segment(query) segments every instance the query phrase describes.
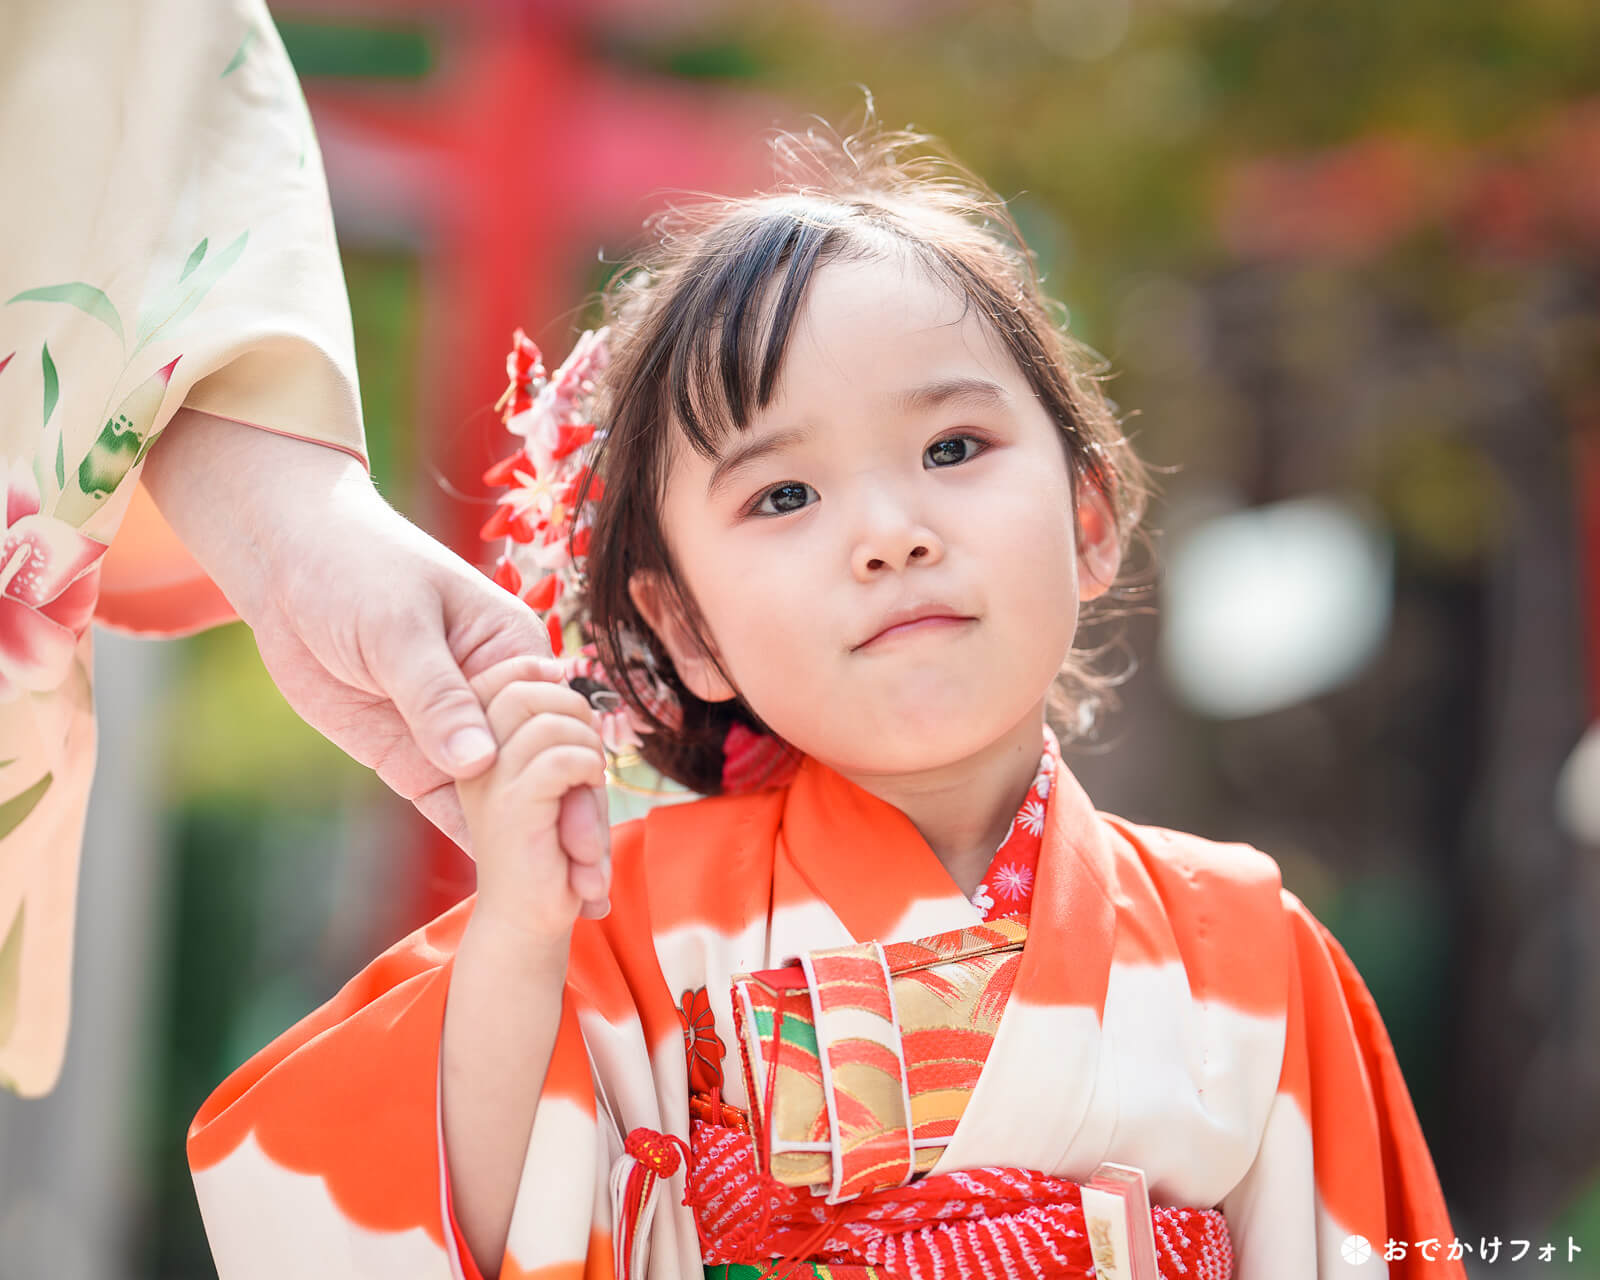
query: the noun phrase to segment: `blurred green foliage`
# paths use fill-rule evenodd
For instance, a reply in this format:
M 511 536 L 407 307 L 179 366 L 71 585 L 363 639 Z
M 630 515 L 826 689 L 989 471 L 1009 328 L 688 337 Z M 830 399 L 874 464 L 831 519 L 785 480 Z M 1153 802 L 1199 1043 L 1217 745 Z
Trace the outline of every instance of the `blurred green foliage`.
M 409 80 L 421 79 L 434 71 L 438 55 L 434 33 L 424 24 L 404 21 L 378 24 L 304 18 L 295 19 L 281 18 L 276 24 L 290 58 L 300 78 L 321 77 Z
M 328 810 L 353 788 L 364 787 L 373 775 L 304 724 L 283 699 L 260 662 L 249 629 L 232 624 L 184 640 L 178 680 L 162 711 L 169 723 L 163 733 L 172 746 L 170 757 L 172 787 L 186 804 L 225 799 L 240 803 L 270 799 L 276 811 Z
M 1573 1262 L 1565 1274 L 1575 1280 L 1595 1280 L 1600 1277 L 1600 1241 L 1600 1174 L 1597 1174 L 1587 1187 L 1564 1208 L 1553 1223 L 1552 1234 L 1565 1246 L 1567 1236 L 1584 1246 L 1584 1253 Z M 1565 1251 L 1558 1256 L 1565 1258 Z
M 416 414 L 420 383 L 421 268 L 417 258 L 408 254 L 345 246 L 343 262 L 351 304 L 363 412 L 372 473 L 379 489 L 396 508 L 416 519 L 423 504 L 422 486 L 432 483 L 423 472 Z
M 1137 272 L 1207 270 L 1225 258 L 1213 216 L 1218 182 L 1231 161 L 1265 154 L 1300 153 L 1376 134 L 1414 135 L 1442 148 L 1498 143 L 1543 118 L 1552 107 L 1600 90 L 1600 7 L 1585 0 L 1541 0 L 1515 5 L 1436 0 L 1383 5 L 1372 0 L 1152 0 L 999 0 L 995 3 L 927 5 L 913 18 L 902 4 L 727 6 L 703 27 L 680 31 L 652 47 L 656 67 L 725 67 L 726 79 L 774 93 L 837 124 L 859 113 L 861 84 L 873 92 L 883 121 L 931 131 L 1018 208 L 1055 292 L 1075 308 L 1078 337 L 1103 350 L 1111 339 L 1111 313 L 1126 279 Z M 640 63 L 645 37 L 635 32 L 627 60 Z

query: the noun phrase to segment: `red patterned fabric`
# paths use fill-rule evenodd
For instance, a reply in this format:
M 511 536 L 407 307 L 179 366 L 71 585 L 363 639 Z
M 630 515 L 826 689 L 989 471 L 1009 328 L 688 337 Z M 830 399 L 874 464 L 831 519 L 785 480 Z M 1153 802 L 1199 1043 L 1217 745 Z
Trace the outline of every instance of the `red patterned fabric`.
M 744 1130 L 697 1120 L 692 1123 L 687 1198 L 694 1211 L 706 1265 L 779 1257 L 878 1266 L 905 1280 L 960 1276 L 968 1280 L 1026 1277 L 1082 1280 L 1095 1274 L 1077 1183 L 1026 1170 L 989 1168 L 926 1176 L 906 1187 L 871 1193 L 830 1207 L 819 1197 L 758 1178 L 754 1142 Z M 1225 1219 L 1219 1211 L 1151 1206 L 1159 1270 L 1165 1280 L 1229 1280 L 1233 1273 L 1232 1249 Z
M 1053 740 L 1047 737 L 1045 750 L 1031 786 L 971 900 L 984 914 L 984 919 L 1012 918 L 1026 923 L 1029 917 L 1041 846 L 1047 805 L 1057 763 Z
M 798 753 L 769 734 L 758 733 L 737 722 L 730 727 L 724 741 L 724 762 L 722 774 L 722 789 L 724 794 L 742 794 L 768 787 L 782 786 L 792 779 L 798 767 L 800 757 Z

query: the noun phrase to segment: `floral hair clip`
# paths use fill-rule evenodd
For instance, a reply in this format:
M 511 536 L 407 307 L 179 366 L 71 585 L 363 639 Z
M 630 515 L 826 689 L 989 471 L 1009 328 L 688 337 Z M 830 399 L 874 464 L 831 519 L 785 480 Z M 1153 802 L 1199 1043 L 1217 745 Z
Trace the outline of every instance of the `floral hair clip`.
M 601 475 L 589 473 L 595 453 L 605 434 L 594 421 L 596 379 L 608 363 L 607 329 L 584 332 L 554 375 L 547 375 L 540 349 L 518 328 L 507 361 L 509 384 L 497 403 L 508 431 L 522 441 L 516 452 L 483 472 L 484 484 L 506 489 L 479 535 L 487 542 L 503 541 L 502 552 L 491 573 L 495 583 L 517 595 L 544 617 L 552 650 L 570 684 L 584 694 L 600 715 L 602 742 L 613 756 L 638 752 L 651 727 L 617 694 L 615 682 L 599 661 L 586 610 L 584 569 L 595 507 L 605 491 Z M 723 790 L 736 793 L 782 782 L 796 764 L 793 751 L 773 737 L 735 723 L 724 741 Z M 661 723 L 675 729 L 682 724 L 682 708 L 672 687 L 661 677 L 652 648 L 630 628 L 622 629 L 622 655 L 631 686 Z M 568 637 L 577 639 L 576 653 L 567 654 Z
M 594 505 L 604 494 L 602 477 L 589 475 L 593 453 L 603 437 L 592 418 L 596 378 L 608 362 L 607 330 L 585 331 L 555 375 L 547 375 L 540 349 L 518 328 L 507 361 L 509 384 L 497 403 L 508 431 L 521 440 L 521 448 L 483 473 L 484 484 L 507 488 L 479 535 L 487 542 L 504 539 L 503 551 L 491 574 L 496 584 L 518 595 L 545 619 L 552 653 L 562 665 L 565 678 L 587 696 L 600 715 L 602 740 L 612 756 L 638 751 L 645 726 L 628 707 L 599 663 L 595 645 L 588 636 L 583 594 L 585 562 Z M 675 694 L 658 676 L 648 647 L 637 637 L 624 632 L 625 658 L 640 674 L 632 683 L 664 723 L 675 724 L 680 714 Z M 567 653 L 567 638 L 574 632 L 581 640 L 575 653 Z

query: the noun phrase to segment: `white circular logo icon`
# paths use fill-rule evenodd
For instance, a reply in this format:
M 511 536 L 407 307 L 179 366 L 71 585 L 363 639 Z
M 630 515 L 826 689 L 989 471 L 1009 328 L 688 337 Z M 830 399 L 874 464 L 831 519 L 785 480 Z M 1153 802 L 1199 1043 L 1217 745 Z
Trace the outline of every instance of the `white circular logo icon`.
M 1364 1264 L 1372 1258 L 1372 1245 L 1363 1235 L 1353 1234 L 1345 1238 L 1341 1246 L 1341 1254 L 1345 1262 L 1354 1265 Z

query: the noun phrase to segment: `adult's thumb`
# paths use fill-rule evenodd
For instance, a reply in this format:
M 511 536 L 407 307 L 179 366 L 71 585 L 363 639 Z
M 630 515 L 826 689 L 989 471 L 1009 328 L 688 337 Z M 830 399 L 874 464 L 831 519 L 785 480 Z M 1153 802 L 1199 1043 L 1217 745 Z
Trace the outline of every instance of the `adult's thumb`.
M 372 673 L 405 722 L 418 749 L 436 766 L 454 778 L 475 776 L 491 763 L 497 750 L 483 709 L 446 645 L 442 631 L 423 629 L 391 637 L 383 660 Z

